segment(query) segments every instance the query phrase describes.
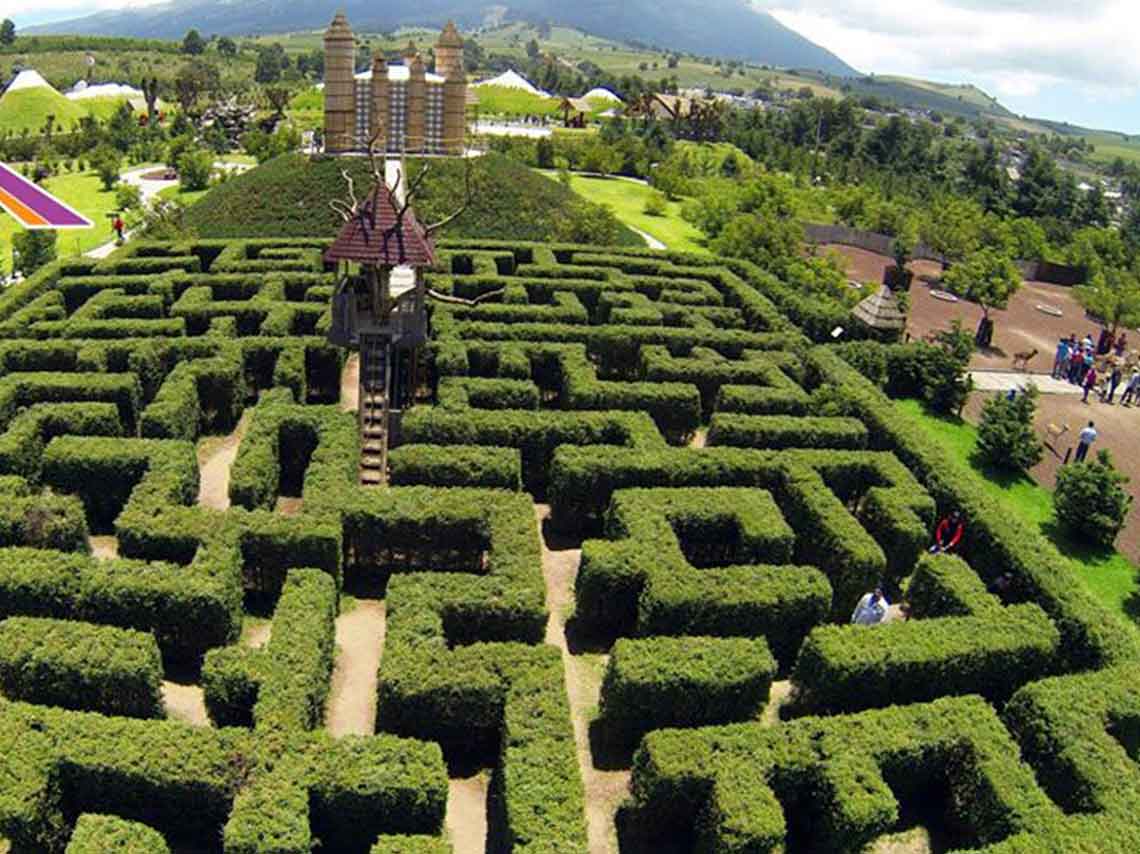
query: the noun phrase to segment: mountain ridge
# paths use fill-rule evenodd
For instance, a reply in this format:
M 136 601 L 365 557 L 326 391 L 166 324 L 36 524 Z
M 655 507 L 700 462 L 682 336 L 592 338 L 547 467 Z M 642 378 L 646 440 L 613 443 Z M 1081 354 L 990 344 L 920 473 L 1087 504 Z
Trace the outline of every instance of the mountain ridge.
M 483 0 L 424 0 L 408 8 L 386 4 L 380 7 L 369 0 L 339 0 L 302 4 L 278 0 L 255 0 L 237 3 L 226 0 L 176 0 L 158 5 L 100 12 L 81 18 L 28 28 L 27 33 L 63 33 L 180 39 L 191 27 L 206 35 L 249 35 L 317 29 L 326 25 L 337 9 L 345 10 L 354 28 L 388 30 L 415 25 L 440 27 L 450 17 L 466 30 L 474 29 L 495 18 L 570 26 L 605 38 L 659 45 L 664 49 L 762 63 L 778 67 L 813 69 L 844 76 L 858 73 L 837 56 L 785 26 L 769 14 L 749 7 L 743 0 L 675 0 L 668 4 L 657 4 L 652 0 L 582 0 L 571 5 L 552 0 L 515 0 L 509 5 L 493 5 Z

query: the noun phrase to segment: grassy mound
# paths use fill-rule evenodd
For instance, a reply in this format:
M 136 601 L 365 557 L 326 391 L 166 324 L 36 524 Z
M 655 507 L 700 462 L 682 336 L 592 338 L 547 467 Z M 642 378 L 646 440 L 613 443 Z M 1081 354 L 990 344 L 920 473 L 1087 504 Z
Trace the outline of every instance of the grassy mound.
M 26 129 L 33 132 L 41 131 L 49 116 L 54 116 L 56 125 L 68 130 L 86 114 L 85 110 L 56 91 L 49 88 L 29 88 L 5 93 L 0 99 L 0 132 L 7 131 L 18 133 Z
M 370 185 L 370 172 L 365 158 L 311 159 L 299 154 L 285 154 L 215 188 L 187 211 L 187 224 L 203 238 L 333 236 L 343 223 L 328 203 L 347 196 L 342 169 L 354 177 L 359 196 Z M 566 240 L 636 246 L 644 243 L 604 208 L 584 200 L 568 189 L 501 155 L 491 153 L 473 160 L 473 201 L 464 214 L 446 228 L 449 238 L 495 238 L 552 241 Z M 418 194 L 414 208 L 425 223 L 441 219 L 457 207 L 463 197 L 464 163 L 455 159 L 436 159 Z M 416 175 L 421 164 L 413 160 L 408 167 Z

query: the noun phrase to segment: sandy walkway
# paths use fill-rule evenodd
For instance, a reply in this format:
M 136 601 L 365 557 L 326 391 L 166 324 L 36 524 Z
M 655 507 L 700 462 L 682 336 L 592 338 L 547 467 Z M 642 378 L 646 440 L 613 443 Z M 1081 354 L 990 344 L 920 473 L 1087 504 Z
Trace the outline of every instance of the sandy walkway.
M 114 559 L 119 557 L 119 544 L 116 536 L 110 535 L 103 535 L 101 536 L 89 536 L 88 541 L 92 556 L 101 560 L 107 560 Z
M 162 684 L 162 692 L 168 719 L 185 722 L 194 726 L 207 727 L 211 725 L 205 706 L 202 686 L 180 684 L 164 680 Z
M 386 629 L 386 605 L 380 600 L 360 599 L 352 610 L 342 613 L 336 620 L 336 659 L 325 716 L 326 726 L 335 737 L 352 734 L 371 735 L 375 729 L 378 674 Z
M 590 747 L 589 722 L 598 705 L 602 677 L 608 657 L 599 655 L 571 655 L 566 641 L 565 620 L 573 605 L 573 587 L 581 557 L 581 548 L 550 549 L 543 537 L 543 569 L 547 592 L 547 604 L 550 614 L 545 641 L 561 649 L 564 666 L 565 680 L 585 794 L 589 854 L 618 854 L 615 816 L 618 806 L 629 795 L 629 771 L 604 771 L 595 767 Z M 535 504 L 535 511 L 541 535 L 543 521 L 551 516 L 549 505 Z
M 241 644 L 258 650 L 266 645 L 271 637 L 272 621 L 268 619 L 252 618 L 247 615 L 243 623 L 240 640 Z
M 353 353 L 346 362 L 342 371 L 340 391 L 340 405 L 342 410 L 356 412 L 359 406 L 359 353 Z
M 490 781 L 490 771 L 483 770 L 468 778 L 450 778 L 445 820 L 447 834 L 451 841 L 453 854 L 485 854 L 487 838 L 487 797 Z
M 228 492 L 230 480 L 230 471 L 245 433 L 248 428 L 251 410 L 247 410 L 242 416 L 233 432 L 225 437 L 205 437 L 199 442 L 197 452 L 200 471 L 200 485 L 198 499 L 198 506 L 224 511 L 230 508 L 230 500 Z

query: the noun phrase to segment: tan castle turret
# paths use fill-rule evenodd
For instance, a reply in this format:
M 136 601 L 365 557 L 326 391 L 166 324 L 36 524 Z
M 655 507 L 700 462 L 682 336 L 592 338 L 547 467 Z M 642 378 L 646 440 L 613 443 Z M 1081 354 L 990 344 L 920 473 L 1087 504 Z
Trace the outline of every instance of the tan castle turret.
M 435 47 L 435 72 L 444 78 L 442 145 L 447 154 L 463 154 L 466 123 L 466 101 L 467 89 L 463 53 L 463 41 L 458 32 L 453 21 L 449 20 L 443 30 Z
M 418 52 L 414 52 L 408 63 L 409 73 L 407 92 L 407 126 L 406 147 L 408 151 L 416 152 L 425 151 L 426 133 L 427 87 L 426 78 L 426 68 Z
M 356 100 L 354 74 L 355 44 L 352 31 L 343 12 L 338 11 L 324 36 L 325 60 L 325 150 L 330 153 L 341 153 L 351 151 L 355 146 L 356 112 Z

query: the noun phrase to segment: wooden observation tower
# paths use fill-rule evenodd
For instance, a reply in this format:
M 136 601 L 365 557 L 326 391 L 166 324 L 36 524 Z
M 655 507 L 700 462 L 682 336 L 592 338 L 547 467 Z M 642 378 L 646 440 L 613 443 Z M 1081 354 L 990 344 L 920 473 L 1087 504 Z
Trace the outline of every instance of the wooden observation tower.
M 464 160 L 464 194 L 461 205 L 443 220 L 424 226 L 417 218 L 410 204 L 431 167 L 426 163 L 410 182 L 400 161 L 377 158 L 376 131 L 367 151 L 373 185 L 366 198 L 358 199 L 349 171 L 341 170 L 347 185 L 347 199 L 330 202 L 345 223 L 324 256 L 325 264 L 338 270 L 328 339 L 334 346 L 359 349 L 359 424 L 361 439 L 361 482 L 366 485 L 384 484 L 387 479 L 388 447 L 403 410 L 413 404 L 421 381 L 422 350 L 428 338 L 426 299 L 472 304 L 501 293 L 497 291 L 469 301 L 428 289 L 423 272 L 435 264 L 434 233 L 463 214 L 472 198 L 470 157 Z
M 401 411 L 414 402 L 419 376 L 421 350 L 427 338 L 425 269 L 434 264 L 434 247 L 429 228 L 421 226 L 410 207 L 410 193 L 403 202 L 396 200 L 400 179 L 398 170 L 394 192 L 381 177 L 366 199 L 346 208 L 346 221 L 337 238 L 323 256 L 326 263 L 338 267 L 339 279 L 333 298 L 329 341 L 337 346 L 360 349 L 359 416 L 362 449 L 361 480 L 365 485 L 385 483 L 389 438 Z

